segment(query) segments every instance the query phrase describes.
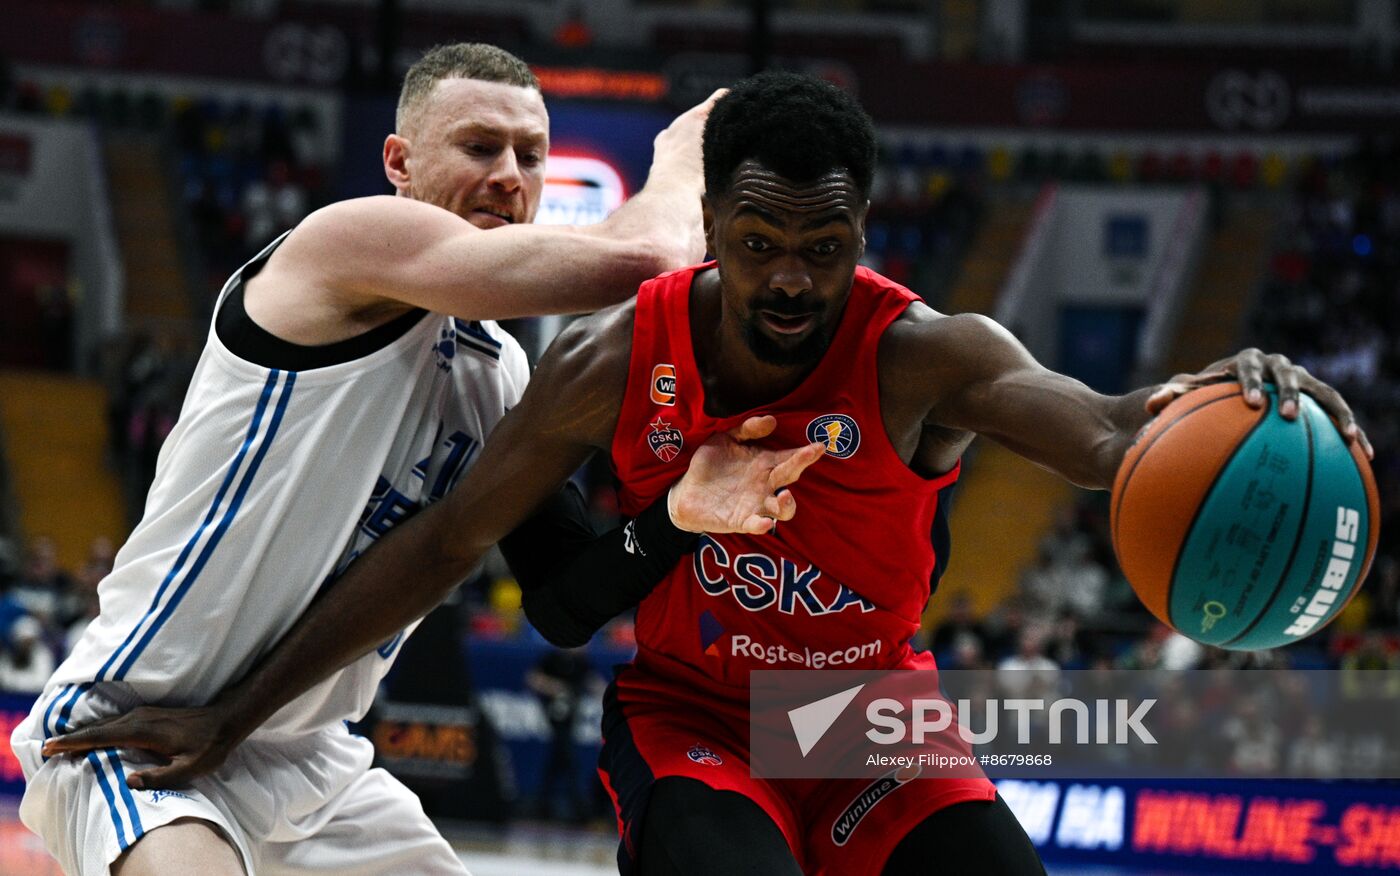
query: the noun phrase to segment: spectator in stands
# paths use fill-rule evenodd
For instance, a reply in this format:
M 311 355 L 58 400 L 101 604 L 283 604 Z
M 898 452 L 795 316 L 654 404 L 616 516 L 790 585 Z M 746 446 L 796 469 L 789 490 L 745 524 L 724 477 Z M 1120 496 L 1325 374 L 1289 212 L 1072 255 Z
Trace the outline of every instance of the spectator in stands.
M 1372 575 L 1374 580 L 1366 585 L 1371 592 L 1371 614 L 1368 622 L 1373 628 L 1400 631 L 1400 561 L 1392 556 L 1382 556 L 1377 559 Z
M 7 633 L 17 619 L 28 615 L 23 607 L 11 594 L 14 579 L 0 575 L 0 650 L 3 650 Z
M 246 225 L 244 231 L 246 249 L 252 254 L 283 232 L 300 222 L 308 212 L 308 196 L 304 189 L 292 179 L 289 165 L 280 159 L 271 163 L 265 178 L 250 183 L 243 192 L 242 211 Z
M 1281 763 L 1283 742 L 1278 721 L 1266 713 L 1266 705 L 1253 696 L 1246 696 L 1239 704 L 1234 714 L 1225 720 L 1221 729 L 1222 737 L 1230 746 L 1229 767 L 1234 774 L 1246 776 L 1259 776 L 1276 775 Z
M 94 540 L 89 552 L 89 558 L 77 573 L 75 583 L 64 605 L 62 620 L 62 653 L 66 656 L 99 611 L 97 587 L 112 569 L 114 551 L 111 540 L 101 537 Z
M 970 640 L 979 655 L 984 651 L 985 639 L 981 624 L 975 616 L 970 595 L 964 591 L 951 595 L 948 616 L 933 630 L 930 645 L 936 659 L 942 661 L 944 657 L 962 652 Z
M 1027 623 L 1025 597 L 1019 594 L 1014 594 L 1005 599 L 988 618 L 983 628 L 986 656 L 994 662 L 1013 654 L 1022 636 L 1022 632 Z
M 22 615 L 10 625 L 7 638 L 8 645 L 0 654 L 0 689 L 18 693 L 36 694 L 42 691 L 45 684 L 54 671 L 55 663 L 53 654 L 44 642 L 42 624 L 32 616 Z
M 1069 538 L 1051 538 L 1041 545 L 1036 564 L 1023 575 L 1021 587 L 1039 615 L 1052 618 L 1067 611 L 1082 619 L 1098 617 L 1103 608 L 1109 582 L 1108 572 L 1092 556 L 1092 540 L 1085 534 L 1074 532 Z
M 567 820 L 585 820 L 589 814 L 585 796 L 580 789 L 575 754 L 574 732 L 583 695 L 590 688 L 601 688 L 602 683 L 592 668 L 583 649 L 551 649 L 527 675 L 527 686 L 538 696 L 549 728 L 549 747 L 538 792 L 540 815 L 549 816 L 555 793 L 561 792 Z
M 1169 670 L 1182 670 L 1199 668 L 1205 656 L 1205 647 L 1181 633 L 1173 631 L 1166 635 L 1162 642 L 1160 653 L 1161 661 L 1161 668 Z
M 971 636 L 964 636 L 958 639 L 950 656 L 946 663 L 940 659 L 939 663 L 947 668 L 963 670 L 980 670 L 991 669 L 992 665 L 987 659 L 981 640 Z
M 1063 668 L 1078 669 L 1088 666 L 1095 651 L 1093 637 L 1084 630 L 1078 617 L 1071 611 L 1063 611 L 1057 618 L 1048 638 L 1046 649 L 1046 656 Z
M 43 536 L 35 536 L 29 543 L 24 567 L 9 595 L 27 612 L 46 625 L 57 620 L 63 600 L 72 586 L 72 578 L 58 566 L 56 547 L 52 540 Z
M 1045 655 L 1044 651 L 1048 636 L 1046 628 L 1038 624 L 1031 624 L 1021 631 L 1017 652 L 1001 661 L 997 666 L 998 674 L 998 684 L 1004 695 L 1012 697 L 1037 697 L 1052 696 L 1058 688 L 1060 667 L 1056 662 Z

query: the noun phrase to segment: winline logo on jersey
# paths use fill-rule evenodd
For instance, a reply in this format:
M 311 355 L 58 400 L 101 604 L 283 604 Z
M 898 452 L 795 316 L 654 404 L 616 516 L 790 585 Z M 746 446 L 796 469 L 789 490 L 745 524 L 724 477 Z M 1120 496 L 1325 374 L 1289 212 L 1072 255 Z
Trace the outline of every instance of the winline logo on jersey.
M 1377 735 L 1377 726 L 1392 726 L 1400 700 L 1390 679 L 1314 670 L 1069 670 L 1049 669 L 856 671 L 785 668 L 750 672 L 750 737 L 752 774 L 759 777 L 865 779 L 881 794 L 915 778 L 1226 778 L 1239 775 L 1242 761 L 1254 765 L 1252 776 L 1262 778 L 1400 778 L 1400 740 Z

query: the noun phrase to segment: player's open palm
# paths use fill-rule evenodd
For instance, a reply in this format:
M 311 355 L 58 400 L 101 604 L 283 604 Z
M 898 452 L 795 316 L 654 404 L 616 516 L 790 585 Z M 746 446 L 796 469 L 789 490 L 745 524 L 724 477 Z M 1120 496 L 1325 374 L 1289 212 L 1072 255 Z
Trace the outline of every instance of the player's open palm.
M 162 764 L 130 773 L 127 778 L 128 786 L 135 789 L 164 789 L 187 785 L 193 779 L 217 769 L 224 761 L 238 740 L 230 740 L 225 732 L 222 715 L 217 708 L 162 708 L 145 706 L 116 717 L 94 722 L 64 735 L 49 739 L 42 748 L 45 757 L 67 754 L 81 754 L 97 749 L 114 748 L 143 751 L 152 755 Z
M 804 470 L 824 454 L 824 444 L 816 443 L 793 449 L 776 450 L 759 447 L 752 443 L 770 435 L 778 423 L 773 416 L 750 417 L 737 428 L 713 436 L 695 452 L 685 476 L 672 488 L 668 501 L 672 519 L 678 527 L 692 532 L 765 534 L 772 531 L 777 521 L 790 520 L 796 511 L 796 501 L 787 486 L 796 481 Z

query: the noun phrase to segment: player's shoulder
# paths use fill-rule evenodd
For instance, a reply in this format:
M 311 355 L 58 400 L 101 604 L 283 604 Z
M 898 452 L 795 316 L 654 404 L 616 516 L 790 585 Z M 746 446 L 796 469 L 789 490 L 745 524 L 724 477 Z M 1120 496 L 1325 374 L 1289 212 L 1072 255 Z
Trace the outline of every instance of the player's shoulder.
M 979 346 L 996 340 L 1006 335 L 1006 330 L 990 317 L 975 313 L 945 314 L 937 311 L 920 301 L 911 303 L 890 325 L 886 331 L 884 341 L 902 347 L 911 347 L 926 352 L 951 353 L 965 351 L 975 352 Z
M 629 366 L 636 311 L 635 299 L 630 299 L 575 320 L 560 333 L 547 350 L 540 366 L 547 364 L 561 376 L 574 381 L 608 380 L 620 374 L 624 379 Z
M 920 302 L 913 302 L 886 330 L 881 340 L 879 355 L 882 380 L 889 379 L 897 385 L 917 386 L 950 385 L 974 378 L 979 369 L 1004 348 L 1011 337 L 1005 328 L 989 317 L 977 313 L 943 314 Z

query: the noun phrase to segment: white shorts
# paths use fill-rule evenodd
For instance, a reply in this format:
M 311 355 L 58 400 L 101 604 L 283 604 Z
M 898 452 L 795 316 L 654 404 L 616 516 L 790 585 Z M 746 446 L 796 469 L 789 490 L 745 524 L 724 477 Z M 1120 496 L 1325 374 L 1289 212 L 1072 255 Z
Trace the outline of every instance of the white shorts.
M 41 758 L 45 728 L 43 697 L 31 715 L 13 733 L 12 744 L 26 775 L 26 790 L 19 810 L 22 822 L 42 838 L 48 850 L 70 876 L 108 874 L 111 863 L 145 833 L 180 818 L 196 818 L 215 824 L 238 850 L 248 873 L 263 876 L 302 874 L 467 874 L 459 859 L 426 816 L 417 797 L 383 769 L 369 769 L 373 746 L 338 725 L 311 736 L 271 739 L 254 736 L 238 747 L 220 769 L 177 791 L 127 789 L 124 777 L 150 763 L 140 752 L 110 749 L 80 757 Z M 134 699 L 119 685 L 103 685 L 86 693 L 65 727 L 72 730 L 93 719 L 131 709 Z

